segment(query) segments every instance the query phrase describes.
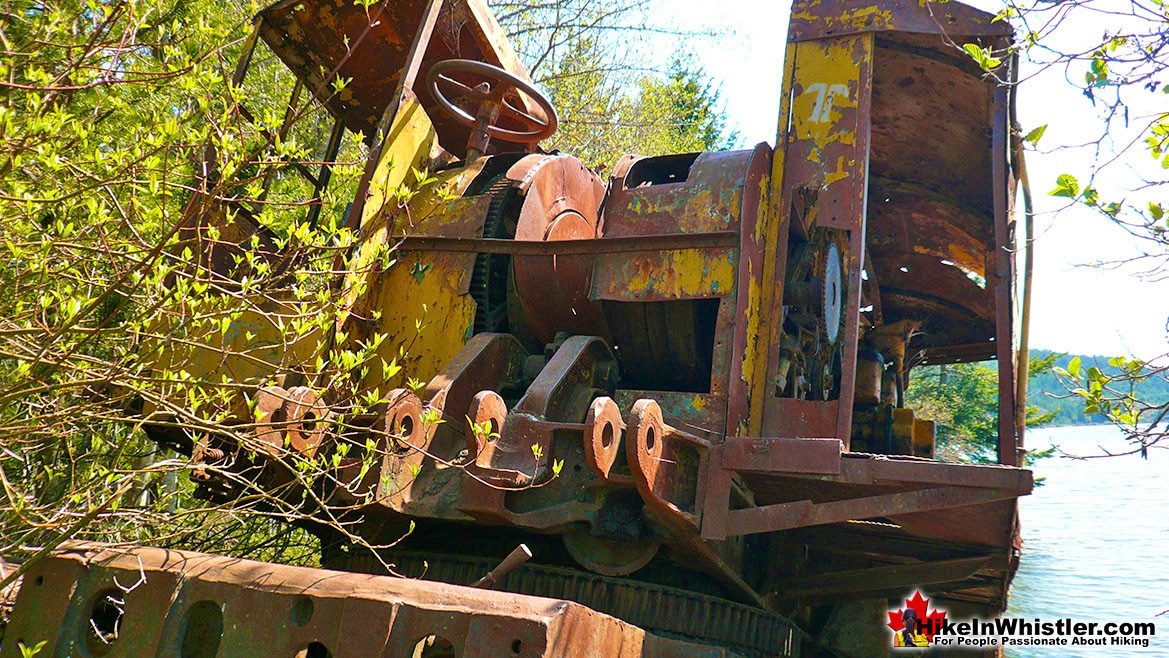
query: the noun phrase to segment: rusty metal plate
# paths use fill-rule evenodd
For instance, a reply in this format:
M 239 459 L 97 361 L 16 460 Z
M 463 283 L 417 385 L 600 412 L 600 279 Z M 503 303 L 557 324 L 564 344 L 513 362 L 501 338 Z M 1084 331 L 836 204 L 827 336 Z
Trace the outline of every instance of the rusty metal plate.
M 1006 22 L 993 22 L 994 14 L 987 13 L 957 2 L 941 2 L 917 0 L 881 0 L 854 3 L 824 2 L 820 0 L 797 0 L 793 5 L 788 37 L 789 43 L 863 32 L 899 31 L 934 34 L 959 35 L 999 35 L 1010 34 L 1011 28 Z
M 841 473 L 841 442 L 836 439 L 747 438 L 743 437 L 728 437 L 721 450 L 723 468 L 736 471 L 837 474 Z
M 877 41 L 874 59 L 881 64 L 873 69 L 871 158 L 873 175 L 887 180 L 905 182 L 923 190 L 935 192 L 953 200 L 955 205 L 981 218 L 977 225 L 969 228 L 989 237 L 992 183 L 989 144 L 989 128 L 992 124 L 991 109 L 991 85 L 981 77 L 983 73 L 953 60 L 953 55 L 939 39 L 925 40 L 908 35 L 897 35 Z
M 698 154 L 687 168 L 681 162 L 675 167 L 662 166 L 660 173 L 653 166 L 658 162 L 684 156 L 672 156 L 631 160 L 613 178 L 603 212 L 603 236 L 611 237 L 710 232 L 735 229 L 742 218 L 744 189 L 759 178 L 754 162 L 762 155 L 756 150 Z M 631 171 L 636 175 L 639 167 L 648 170 L 642 174 L 647 180 L 639 182 L 628 181 L 625 175 Z
M 18 645 L 32 646 L 45 641 L 41 655 L 122 657 L 165 656 L 351 656 L 395 658 L 444 655 L 464 658 L 597 656 L 678 658 L 731 657 L 727 650 L 655 636 L 627 623 L 568 601 L 517 595 L 427 581 L 295 567 L 156 548 L 118 548 L 109 545 L 74 543 L 28 570 L 0 656 L 19 657 Z M 426 647 L 448 648 L 445 654 Z
M 765 402 L 765 414 L 762 435 L 789 438 L 829 438 L 837 436 L 836 429 L 839 407 L 839 401 L 822 402 L 772 397 Z
M 870 36 L 829 38 L 821 42 L 800 44 L 795 48 L 791 108 L 791 124 L 786 136 L 784 184 L 789 199 L 797 189 L 813 191 L 817 194 L 816 224 L 821 227 L 845 230 L 858 230 L 863 226 L 867 178 L 871 112 L 871 77 L 873 65 L 873 44 Z
M 357 132 L 373 131 L 395 91 L 417 30 L 421 25 L 429 3 L 425 0 L 399 0 L 378 2 L 367 8 L 344 0 L 283 0 L 260 12 L 260 34 L 265 43 L 335 116 L 342 117 L 347 128 Z M 526 80 L 526 72 L 482 0 L 448 0 L 440 14 L 422 64 L 423 73 L 436 61 L 454 58 L 471 58 L 499 66 Z M 459 133 L 464 144 L 467 130 L 444 116 L 439 127 L 441 135 Z M 351 80 L 343 91 L 335 93 L 331 83 L 339 76 Z

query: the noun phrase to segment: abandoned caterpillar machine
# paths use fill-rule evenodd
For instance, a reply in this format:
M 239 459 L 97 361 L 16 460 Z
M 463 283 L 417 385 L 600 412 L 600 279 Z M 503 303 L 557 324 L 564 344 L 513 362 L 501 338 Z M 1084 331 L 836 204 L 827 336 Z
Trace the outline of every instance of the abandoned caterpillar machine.
M 229 359 L 176 347 L 162 366 L 252 386 L 237 422 L 262 448 L 245 450 L 221 435 L 198 437 L 146 410 L 152 438 L 191 456 L 202 495 L 225 500 L 240 495 L 240 477 L 271 490 L 294 487 L 288 456 L 336 455 L 333 475 L 308 498 L 347 507 L 348 531 L 384 548 L 373 552 L 321 527 L 321 570 L 156 549 L 73 545 L 27 572 L 7 634 L 52 656 L 327 656 L 444 657 L 885 655 L 890 649 L 888 601 L 920 590 L 954 615 L 1002 612 L 1021 552 L 1016 500 L 1032 491 L 1032 474 L 1019 466 L 1022 444 L 1014 195 L 1017 172 L 1009 59 L 990 77 L 962 52 L 962 43 L 1007 51 L 1010 27 L 967 5 L 910 0 L 796 0 L 788 35 L 776 143 L 737 151 L 624 157 L 598 172 L 573 156 L 540 147 L 557 131 L 557 109 L 533 84 L 483 0 L 387 0 L 367 7 L 344 0 L 284 0 L 261 12 L 235 78 L 243 86 L 253 50 L 269 49 L 335 121 L 323 162 L 334 161 L 343 136 L 356 136 L 370 147 L 364 173 L 344 220 L 359 240 L 330 288 L 347 309 L 332 339 L 357 343 L 384 335 L 378 353 L 402 372 L 371 367 L 360 385 L 383 400 L 366 425 L 338 432 L 330 421 L 348 401 L 295 369 L 265 370 L 263 364 L 313 358 L 266 339 L 254 309 L 231 339 L 289 353 L 285 359 Z M 996 360 L 998 366 L 998 464 L 945 463 L 934 455 L 934 425 L 905 405 L 917 366 Z M 206 266 L 230 280 L 235 250 L 265 228 L 209 210 L 197 218 Z M 301 167 L 320 200 L 330 168 Z M 119 591 L 115 634 L 92 631 L 112 622 L 106 591 Z M 401 203 L 420 171 L 437 182 Z M 323 205 L 305 204 L 314 223 Z M 14 640 L 0 654 L 18 656 Z

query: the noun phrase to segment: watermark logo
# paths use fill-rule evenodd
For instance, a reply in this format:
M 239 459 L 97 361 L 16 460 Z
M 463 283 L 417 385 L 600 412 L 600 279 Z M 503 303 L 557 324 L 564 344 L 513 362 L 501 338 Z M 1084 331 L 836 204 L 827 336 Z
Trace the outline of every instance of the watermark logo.
M 1048 619 L 1030 619 L 1010 616 L 990 618 L 948 618 L 948 610 L 930 607 L 930 600 L 924 597 L 921 591 L 915 591 L 911 597 L 904 600 L 906 606 L 888 610 L 888 627 L 892 632 L 892 647 L 899 648 L 952 647 L 966 649 L 984 649 L 1021 646 L 1042 647 L 1075 646 L 1119 647 L 1149 647 L 1157 634 L 1155 621 L 1089 621 L 1070 618 Z
M 934 637 L 946 624 L 946 611 L 929 607 L 929 600 L 923 597 L 921 591 L 915 591 L 913 596 L 905 601 L 906 607 L 888 611 L 889 621 L 887 625 L 893 632 L 893 648 L 928 647 L 933 643 Z

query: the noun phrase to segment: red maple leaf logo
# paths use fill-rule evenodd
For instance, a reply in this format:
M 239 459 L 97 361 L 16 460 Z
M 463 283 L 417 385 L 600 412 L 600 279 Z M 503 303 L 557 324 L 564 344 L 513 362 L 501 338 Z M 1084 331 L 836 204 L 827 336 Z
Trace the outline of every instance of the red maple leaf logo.
M 906 609 L 911 609 L 915 612 L 918 623 L 918 631 L 932 642 L 934 635 L 941 629 L 946 617 L 946 612 L 935 609 L 927 613 L 929 600 L 924 598 L 920 591 L 915 591 L 913 597 L 905 600 L 907 608 L 903 608 L 888 612 L 889 619 L 888 626 L 896 633 L 904 630 L 904 613 Z

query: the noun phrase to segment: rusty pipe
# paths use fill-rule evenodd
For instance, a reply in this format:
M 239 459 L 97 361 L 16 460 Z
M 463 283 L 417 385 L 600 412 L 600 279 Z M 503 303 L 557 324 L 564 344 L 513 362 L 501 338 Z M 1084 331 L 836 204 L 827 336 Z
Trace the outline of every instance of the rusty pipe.
M 474 583 L 471 587 L 486 589 L 490 589 L 499 581 L 528 561 L 533 555 L 530 549 L 524 544 L 520 544 L 494 569 Z

